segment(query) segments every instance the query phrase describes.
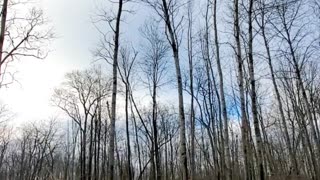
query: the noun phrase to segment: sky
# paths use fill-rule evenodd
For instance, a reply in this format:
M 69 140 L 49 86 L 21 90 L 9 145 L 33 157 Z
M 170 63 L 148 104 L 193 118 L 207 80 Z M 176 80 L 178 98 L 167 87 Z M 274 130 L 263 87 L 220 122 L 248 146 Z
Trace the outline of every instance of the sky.
M 51 52 L 47 58 L 42 60 L 27 58 L 23 58 L 15 64 L 14 70 L 18 72 L 15 77 L 18 82 L 0 90 L 0 97 L 1 103 L 6 105 L 14 114 L 14 120 L 20 122 L 46 119 L 52 116 L 57 116 L 59 113 L 50 102 L 54 87 L 57 87 L 62 81 L 65 73 L 69 72 L 76 69 L 83 69 L 90 66 L 93 58 L 90 49 L 94 48 L 98 37 L 95 29 L 91 22 L 90 17 L 94 9 L 94 4 L 87 0 L 38 0 L 36 6 L 40 7 L 44 10 L 45 16 L 49 18 L 55 31 L 57 37 L 52 43 L 50 48 Z
M 51 52 L 47 58 L 43 60 L 24 58 L 15 64 L 14 70 L 18 72 L 15 77 L 17 82 L 5 88 L 0 88 L 0 102 L 6 105 L 14 114 L 14 122 L 20 123 L 38 120 L 43 120 L 61 115 L 61 111 L 53 106 L 50 101 L 54 88 L 58 86 L 63 80 L 65 74 L 73 70 L 89 68 L 93 63 L 93 58 L 92 51 L 96 46 L 99 40 L 99 34 L 92 22 L 92 18 L 96 16 L 97 10 L 101 7 L 101 2 L 108 2 L 104 0 L 35 0 L 33 5 L 43 9 L 45 14 L 50 20 L 57 37 L 52 43 L 50 47 Z M 141 44 L 139 34 L 139 29 L 150 15 L 151 11 L 145 6 L 141 8 L 141 5 L 131 3 L 130 6 L 125 5 L 125 10 L 134 10 L 133 14 L 123 13 L 121 42 L 134 42 L 137 47 Z M 172 91 L 173 87 L 167 87 L 166 94 L 162 99 L 167 102 L 173 102 L 176 96 L 176 91 Z M 106 3 L 104 8 L 109 9 L 116 7 Z
M 101 7 L 101 2 L 108 2 L 104 0 L 33 0 L 31 6 L 35 6 L 44 10 L 44 14 L 49 19 L 57 37 L 52 43 L 50 47 L 50 52 L 47 58 L 43 60 L 28 58 L 23 58 L 14 64 L 14 71 L 17 72 L 15 76 L 16 82 L 6 87 L 0 89 L 0 103 L 5 105 L 14 115 L 13 121 L 22 124 L 25 122 L 36 121 L 61 116 L 61 111 L 52 105 L 50 100 L 52 96 L 54 88 L 58 87 L 64 79 L 65 74 L 74 70 L 89 68 L 94 62 L 92 51 L 96 46 L 99 40 L 99 34 L 92 22 L 93 17 L 96 15 L 98 7 Z M 139 41 L 139 28 L 144 22 L 150 12 L 146 11 L 137 11 L 142 8 L 137 4 L 130 4 L 129 9 L 136 11 L 128 16 L 127 12 L 123 14 L 122 31 L 122 42 L 128 42 Z M 116 8 L 116 5 L 105 4 L 106 9 Z M 129 6 L 125 6 L 127 11 Z M 24 8 L 21 12 L 25 11 Z

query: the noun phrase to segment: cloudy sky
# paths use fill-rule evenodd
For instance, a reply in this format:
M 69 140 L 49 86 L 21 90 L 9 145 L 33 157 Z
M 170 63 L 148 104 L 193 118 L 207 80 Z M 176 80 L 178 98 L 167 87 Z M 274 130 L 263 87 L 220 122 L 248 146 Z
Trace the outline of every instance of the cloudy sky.
M 98 38 L 97 32 L 91 22 L 91 17 L 97 4 L 90 0 L 37 0 L 40 2 L 35 5 L 42 7 L 46 15 L 50 19 L 58 37 L 53 43 L 51 47 L 52 51 L 45 60 L 29 59 L 23 59 L 14 67 L 17 72 L 16 76 L 17 82 L 7 88 L 1 88 L 0 99 L 2 103 L 6 104 L 15 114 L 15 119 L 20 122 L 46 118 L 57 115 L 56 111 L 50 104 L 50 98 L 54 87 L 58 86 L 63 79 L 65 73 L 75 69 L 82 69 L 88 67 L 92 62 L 92 56 L 90 49 L 94 48 Z
M 0 100 L 2 104 L 6 104 L 9 109 L 15 113 L 15 121 L 22 122 L 47 119 L 51 117 L 55 117 L 61 114 L 59 110 L 53 107 L 50 101 L 54 88 L 58 86 L 63 80 L 64 74 L 76 69 L 84 69 L 89 67 L 93 62 L 93 56 L 91 52 L 96 46 L 99 39 L 99 34 L 92 22 L 92 18 L 95 17 L 98 8 L 101 8 L 103 3 L 106 10 L 117 7 L 116 5 L 106 4 L 107 0 L 34 0 L 32 5 L 42 8 L 46 16 L 50 19 L 58 38 L 54 40 L 51 47 L 52 51 L 45 60 L 41 60 L 24 58 L 15 64 L 14 69 L 18 72 L 15 77 L 18 82 L 16 82 L 8 87 L 0 89 Z M 151 11 L 147 7 L 137 4 L 125 4 L 125 10 L 132 10 L 136 13 L 128 15 L 126 12 L 123 16 L 121 42 L 134 42 L 135 45 L 139 45 L 141 38 L 139 35 L 139 27 L 143 26 L 146 18 L 150 17 Z M 172 100 L 168 94 L 172 93 L 166 90 L 166 95 L 167 99 Z M 176 96 L 176 90 L 171 94 Z

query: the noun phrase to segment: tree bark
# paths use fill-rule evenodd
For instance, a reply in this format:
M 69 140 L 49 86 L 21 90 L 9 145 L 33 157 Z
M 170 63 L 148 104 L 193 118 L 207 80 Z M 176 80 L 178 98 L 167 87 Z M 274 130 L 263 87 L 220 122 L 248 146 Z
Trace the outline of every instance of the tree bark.
M 261 12 L 261 24 L 260 26 L 263 39 L 265 48 L 266 49 L 268 64 L 270 70 L 271 78 L 276 98 L 279 108 L 280 116 L 282 125 L 284 129 L 284 136 L 287 148 L 288 148 L 290 159 L 291 164 L 293 173 L 298 174 L 299 174 L 298 164 L 296 159 L 295 154 L 291 145 L 288 129 L 284 113 L 283 107 L 279 90 L 276 79 L 272 61 L 270 49 L 268 40 L 266 35 L 265 28 L 265 4 L 261 5 L 263 6 Z
M 217 0 L 214 0 L 213 8 L 214 33 L 216 58 L 217 64 L 218 73 L 219 77 L 220 87 L 219 86 L 221 100 L 222 110 L 223 119 L 224 125 L 224 139 L 221 140 L 224 141 L 222 145 L 223 151 L 225 151 L 225 164 L 224 162 L 225 167 L 222 168 L 226 169 L 225 179 L 232 179 L 232 170 L 230 165 L 231 163 L 230 151 L 229 144 L 229 139 L 228 122 L 227 107 L 225 99 L 224 84 L 222 66 L 221 68 L 220 49 L 219 38 L 218 34 L 217 15 Z
M 190 176 L 191 180 L 195 180 L 196 178 L 195 158 L 195 117 L 194 102 L 194 98 L 193 79 L 193 35 L 192 37 L 193 30 L 192 32 L 193 24 L 193 18 L 191 6 L 192 6 L 192 1 L 189 1 L 188 14 L 188 52 L 189 68 L 190 88 L 190 96 L 191 94 L 190 103 L 190 109 L 191 113 L 190 116 L 190 137 L 191 141 L 190 164 Z
M 115 165 L 114 161 L 115 157 L 114 156 L 115 150 L 116 126 L 115 128 L 116 114 L 116 107 L 117 87 L 117 83 L 118 59 L 119 43 L 120 29 L 120 25 L 122 10 L 123 0 L 119 0 L 119 2 L 118 11 L 116 19 L 116 23 L 114 42 L 113 63 L 113 78 L 112 83 L 113 81 L 112 87 L 111 118 L 110 122 L 109 137 L 108 162 L 107 169 L 108 180 L 114 180 L 114 171 Z
M 2 65 L 1 64 L 3 63 L 2 60 L 3 51 L 5 36 L 6 24 L 7 18 L 7 14 L 8 0 L 4 0 L 3 2 L 1 14 L 1 26 L 0 30 L 1 28 L 0 36 L 0 73 L 2 72 L 1 69 Z M 0 77 L 4 75 L 0 74 Z
M 236 46 L 236 58 L 237 62 L 238 78 L 238 82 L 240 97 L 241 120 L 241 124 L 242 142 L 244 157 L 245 169 L 246 173 L 244 179 L 249 180 L 253 179 L 252 178 L 252 171 L 253 171 L 250 160 L 253 158 L 249 157 L 253 155 L 251 153 L 250 138 L 250 129 L 249 122 L 247 118 L 245 97 L 244 96 L 245 91 L 244 90 L 243 68 L 243 62 L 241 52 L 240 34 L 239 13 L 239 4 L 238 0 L 234 0 L 234 34 Z
M 263 161 L 263 146 L 258 116 L 257 100 L 256 89 L 255 75 L 254 70 L 253 49 L 253 25 L 252 27 L 253 21 L 252 15 L 253 13 L 253 0 L 249 0 L 249 4 L 248 19 L 249 17 L 248 24 L 248 32 L 249 38 L 248 42 L 249 50 L 248 48 L 249 69 L 249 73 L 251 89 L 251 108 L 253 120 L 255 135 L 256 135 L 257 149 L 257 162 L 259 170 L 259 178 L 263 180 L 265 179 L 265 175 Z
M 182 79 L 180 67 L 179 53 L 177 41 L 175 37 L 175 32 L 171 23 L 171 18 L 169 12 L 168 6 L 166 0 L 162 0 L 163 10 L 166 27 L 167 27 L 171 42 L 170 44 L 173 52 L 173 55 L 175 63 L 176 75 L 178 88 L 179 110 L 179 115 L 180 137 L 180 165 L 182 175 L 181 176 L 183 180 L 188 180 L 189 178 L 188 170 L 187 165 L 186 141 L 185 122 L 184 106 L 183 99 L 183 94 Z

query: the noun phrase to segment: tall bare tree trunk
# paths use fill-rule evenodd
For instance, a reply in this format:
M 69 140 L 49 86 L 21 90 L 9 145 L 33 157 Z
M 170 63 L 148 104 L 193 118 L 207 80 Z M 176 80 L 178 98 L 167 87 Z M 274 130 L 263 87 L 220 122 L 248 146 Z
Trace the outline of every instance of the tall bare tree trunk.
M 312 135 L 314 138 L 315 143 L 317 152 L 319 153 L 320 151 L 320 141 L 317 135 L 315 128 L 314 121 L 312 115 L 310 106 L 305 88 L 301 74 L 301 65 L 299 65 L 294 45 L 293 44 L 292 35 L 290 32 L 290 27 L 288 27 L 287 23 L 292 23 L 295 19 L 288 20 L 285 16 L 285 12 L 282 12 L 281 16 L 283 16 L 282 19 L 283 28 L 284 32 L 283 38 L 285 39 L 288 44 L 289 48 L 289 53 L 291 57 L 295 75 L 296 75 L 297 81 L 297 86 L 300 88 L 302 96 L 302 102 L 305 107 L 306 111 L 307 118 L 309 121 L 311 126 L 310 127 Z M 302 121 L 304 127 L 305 137 L 309 146 L 310 153 L 314 171 L 316 178 L 320 178 L 320 175 L 317 161 L 316 160 L 315 154 L 313 150 L 311 141 L 308 133 L 307 132 L 307 127 L 306 122 Z M 282 7 L 282 11 L 285 11 L 285 7 Z M 298 8 L 297 11 L 299 10 Z
M 193 34 L 192 36 L 193 30 L 192 32 L 193 24 L 192 5 L 193 1 L 191 0 L 190 0 L 188 6 L 188 52 L 189 68 L 190 88 L 190 96 L 191 94 L 190 103 L 190 112 L 191 110 L 190 119 L 190 137 L 191 141 L 190 166 L 190 176 L 191 180 L 195 180 L 196 176 L 195 159 L 195 119 L 194 102 L 194 98 L 193 79 Z
M 265 178 L 263 163 L 263 147 L 258 116 L 258 112 L 257 103 L 255 75 L 254 70 L 253 49 L 253 25 L 252 27 L 253 21 L 252 15 L 253 13 L 253 0 L 249 0 L 249 4 L 248 19 L 249 17 L 248 24 L 248 32 L 249 38 L 248 42 L 249 50 L 248 48 L 249 69 L 249 73 L 251 89 L 251 108 L 253 120 L 255 135 L 256 135 L 257 149 L 257 162 L 259 170 L 259 178 L 262 180 L 266 179 Z
M 157 85 L 156 70 L 153 70 L 153 81 L 154 79 L 153 85 L 152 103 L 153 105 L 152 110 L 152 114 L 153 132 L 153 148 L 152 150 L 154 154 L 153 158 L 155 159 L 155 176 L 156 174 L 155 180 L 161 180 L 161 172 L 160 157 L 159 150 L 158 137 L 157 112 Z
M 130 92 L 130 107 L 131 113 L 133 120 L 134 126 L 135 140 L 137 151 L 138 155 L 137 153 L 138 159 L 138 165 L 139 171 L 141 174 L 142 170 L 141 153 L 139 141 L 138 131 L 138 127 L 135 116 L 133 109 L 132 100 L 133 96 L 132 98 L 131 89 Z
M 131 163 L 131 149 L 130 140 L 129 123 L 129 114 L 128 110 L 129 106 L 129 80 L 126 76 L 125 91 L 125 112 L 126 126 L 126 130 L 127 148 L 127 165 L 128 175 L 128 179 L 131 180 L 133 179 Z
M 283 126 L 285 142 L 288 149 L 293 173 L 299 174 L 299 171 L 297 161 L 290 141 L 288 129 L 284 113 L 283 107 L 279 90 L 276 79 L 272 61 L 270 49 L 269 44 L 265 30 L 265 4 L 262 4 L 261 13 L 261 22 L 260 26 L 263 39 L 266 50 L 268 62 L 268 65 L 270 70 L 272 83 L 276 97 L 277 102 L 279 107 L 280 116 L 282 125 Z
M 87 176 L 88 180 L 91 180 L 92 178 L 92 171 L 93 155 L 93 142 L 94 144 L 93 138 L 94 122 L 94 117 L 92 117 L 90 121 L 90 135 L 89 150 L 88 165 L 88 178 Z
M 222 110 L 223 119 L 224 125 L 224 139 L 222 139 L 222 147 L 224 152 L 225 150 L 225 164 L 224 162 L 225 167 L 222 168 L 226 169 L 226 171 L 225 178 L 230 179 L 232 179 L 232 170 L 230 165 L 231 163 L 230 151 L 229 144 L 229 139 L 228 122 L 227 107 L 225 99 L 224 84 L 222 66 L 221 68 L 220 49 L 219 38 L 218 34 L 217 15 L 217 0 L 214 0 L 213 9 L 214 33 L 215 45 L 216 59 L 219 78 L 220 88 L 219 86 L 221 100 Z
M 111 116 L 109 132 L 109 140 L 108 159 L 107 172 L 108 180 L 114 180 L 114 168 L 115 170 L 114 163 L 115 144 L 116 132 L 115 126 L 116 116 L 116 106 L 117 86 L 117 81 L 118 61 L 119 42 L 120 30 L 120 25 L 122 10 L 123 0 L 119 0 L 118 12 L 117 14 L 116 21 L 116 25 L 114 37 L 114 42 L 113 63 L 113 78 L 112 83 L 113 81 L 112 88 L 112 93 L 111 112 Z
M 168 6 L 166 0 L 162 0 L 163 10 L 165 23 L 169 34 L 171 48 L 172 48 L 174 60 L 175 62 L 176 75 L 178 88 L 179 110 L 179 114 L 180 136 L 180 165 L 182 176 L 181 176 L 183 180 L 188 180 L 189 178 L 188 170 L 187 165 L 186 141 L 185 122 L 184 106 L 183 99 L 183 94 L 182 79 L 180 67 L 179 56 L 178 42 L 177 41 L 175 31 L 171 22 L 172 17 L 170 17 Z
M 252 155 L 250 141 L 250 128 L 248 119 L 246 114 L 246 108 L 244 85 L 243 64 L 243 62 L 241 52 L 240 34 L 239 13 L 239 2 L 238 0 L 234 0 L 234 34 L 236 46 L 236 56 L 237 62 L 238 78 L 238 82 L 240 97 L 241 120 L 241 126 L 242 140 L 244 156 L 245 168 L 246 173 L 244 179 L 248 180 L 252 180 L 252 176 L 253 168 L 251 164 L 251 157 Z

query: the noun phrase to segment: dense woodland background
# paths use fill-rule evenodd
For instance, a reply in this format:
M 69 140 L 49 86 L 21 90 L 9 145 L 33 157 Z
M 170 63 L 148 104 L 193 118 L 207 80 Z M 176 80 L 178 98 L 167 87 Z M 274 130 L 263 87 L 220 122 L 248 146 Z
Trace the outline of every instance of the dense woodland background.
M 113 2 L 102 2 L 92 17 L 92 22 L 101 38 L 92 52 L 95 61 L 91 67 L 66 74 L 64 82 L 54 90 L 51 103 L 60 110 L 63 120 L 52 118 L 42 121 L 29 122 L 18 127 L 11 125 L 12 114 L 4 104 L 0 109 L 0 180 L 23 180 L 57 179 L 74 180 L 118 180 L 148 179 L 152 180 L 197 179 L 245 180 L 266 179 L 320 179 L 320 76 L 318 68 L 320 61 L 320 0 L 199 0 L 121 0 Z M 41 9 L 28 5 L 28 1 L 1 0 L 0 67 L 1 89 L 15 82 L 11 64 L 27 57 L 44 60 L 48 55 L 50 42 L 57 38 L 53 28 Z M 130 34 L 130 28 L 122 29 L 128 16 L 133 16 L 140 11 L 150 12 L 139 29 L 139 35 Z M 128 42 L 127 36 L 139 36 L 138 42 Z

